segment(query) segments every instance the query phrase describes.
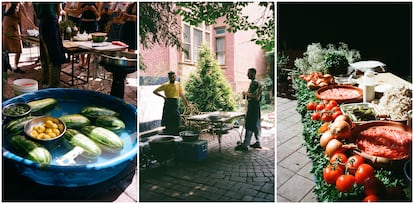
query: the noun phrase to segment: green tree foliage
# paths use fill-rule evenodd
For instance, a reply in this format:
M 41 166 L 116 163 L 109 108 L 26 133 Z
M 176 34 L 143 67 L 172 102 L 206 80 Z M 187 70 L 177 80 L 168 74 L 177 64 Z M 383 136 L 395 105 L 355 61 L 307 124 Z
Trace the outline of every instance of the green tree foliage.
M 199 51 L 199 59 L 197 65 L 197 70 L 190 75 L 189 80 L 184 86 L 185 90 L 185 95 L 188 100 L 193 103 L 196 104 L 200 111 L 205 112 L 209 112 L 221 110 L 224 111 L 233 111 L 236 105 L 235 101 L 233 97 L 232 90 L 230 85 L 227 81 L 218 63 L 215 59 L 209 47 L 203 44 Z
M 143 48 L 150 48 L 152 45 L 159 44 L 167 46 L 175 46 L 178 48 L 182 48 L 181 41 L 181 28 L 177 21 L 176 10 L 176 5 L 172 2 L 144 2 L 139 3 L 139 28 L 140 42 L 143 46 Z
M 226 29 L 230 32 L 236 32 L 240 30 L 255 30 L 256 34 L 256 38 L 250 39 L 260 46 L 261 46 L 263 50 L 268 51 L 272 50 L 274 47 L 275 31 L 274 2 L 260 2 L 258 5 L 263 8 L 263 13 L 261 17 L 253 21 L 249 21 L 248 16 L 243 15 L 242 9 L 252 3 L 246 2 L 179 2 L 176 4 L 184 9 L 176 10 L 184 19 L 184 21 L 196 26 L 204 22 L 207 25 L 215 24 L 217 19 L 224 16 L 225 18 L 224 22 L 230 26 Z

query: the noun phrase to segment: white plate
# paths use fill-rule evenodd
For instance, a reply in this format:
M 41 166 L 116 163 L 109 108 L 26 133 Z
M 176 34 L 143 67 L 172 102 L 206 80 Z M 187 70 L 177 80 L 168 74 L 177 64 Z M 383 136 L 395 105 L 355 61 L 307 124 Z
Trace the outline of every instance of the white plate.
M 383 63 L 379 61 L 370 60 L 368 61 L 361 61 L 353 63 L 350 64 L 351 68 L 352 66 L 353 68 L 361 71 L 364 72 L 368 70 L 373 69 L 378 67 L 382 68 L 382 71 L 385 71 L 383 67 L 387 66 Z

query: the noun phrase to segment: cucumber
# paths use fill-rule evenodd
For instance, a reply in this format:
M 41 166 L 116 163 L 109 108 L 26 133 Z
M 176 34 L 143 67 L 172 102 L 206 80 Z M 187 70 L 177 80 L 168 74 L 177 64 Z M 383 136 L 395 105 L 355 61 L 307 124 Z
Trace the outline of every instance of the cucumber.
M 117 117 L 113 116 L 98 116 L 95 122 L 96 125 L 107 129 L 112 131 L 116 131 L 121 130 L 125 128 L 125 123 Z
M 24 116 L 26 117 L 19 118 L 11 121 L 5 126 L 5 130 L 6 130 L 11 133 L 16 134 L 17 134 L 24 130 L 24 125 L 32 119 L 36 117 L 34 116 Z
M 56 105 L 58 101 L 56 99 L 52 98 L 44 98 L 46 99 L 35 100 L 37 101 L 32 101 L 27 103 L 31 108 L 33 113 L 41 112 L 50 110 L 52 108 Z
M 65 123 L 67 128 L 71 128 L 78 129 L 90 124 L 90 120 L 86 117 L 84 115 L 78 114 L 67 114 L 69 115 L 64 115 L 58 118 Z
M 20 135 L 16 135 L 10 138 L 10 145 L 20 154 L 25 158 L 33 161 L 46 164 L 50 164 L 52 157 L 50 153 L 47 149 L 43 147 L 39 144 L 26 138 L 25 136 Z
M 63 137 L 65 141 L 66 141 L 72 146 L 78 146 L 84 149 L 84 151 L 81 155 L 83 157 L 92 159 L 97 157 L 101 155 L 101 150 L 99 146 L 96 143 L 86 136 L 78 131 L 74 129 L 67 129 Z
M 107 108 L 94 106 L 87 106 L 83 108 L 82 108 L 80 113 L 85 116 L 91 119 L 95 119 L 99 116 L 119 116 L 119 113 L 116 112 Z
M 94 126 L 90 125 L 92 126 L 87 126 L 83 127 L 80 131 L 102 147 L 103 148 L 112 152 L 120 151 L 123 147 L 123 143 L 119 136 L 113 132 L 107 129 L 100 127 Z

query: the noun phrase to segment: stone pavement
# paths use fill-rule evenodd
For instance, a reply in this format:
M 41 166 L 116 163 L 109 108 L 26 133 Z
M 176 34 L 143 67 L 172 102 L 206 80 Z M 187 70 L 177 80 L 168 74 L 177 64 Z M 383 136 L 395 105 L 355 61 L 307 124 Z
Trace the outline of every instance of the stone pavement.
M 262 149 L 250 149 L 246 152 L 235 151 L 234 148 L 239 138 L 237 131 L 232 130 L 227 134 L 222 136 L 222 145 L 221 152 L 219 152 L 217 138 L 207 134 L 202 134 L 199 139 L 208 140 L 208 156 L 206 160 L 199 162 L 186 162 L 170 160 L 164 169 L 157 163 L 146 168 L 140 168 L 139 173 L 139 202 L 158 201 L 249 201 L 275 202 L 274 194 L 275 190 L 274 186 L 275 170 L 275 147 L 274 149 L 275 128 L 267 129 L 262 129 Z
M 306 153 L 306 148 L 302 145 L 304 141 L 302 137 L 303 126 L 302 126 L 300 114 L 296 112 L 296 100 L 292 100 L 278 97 L 277 100 L 277 175 L 277 202 L 317 202 L 316 197 L 313 192 L 314 186 L 314 180 L 313 176 L 310 172 L 312 164 Z

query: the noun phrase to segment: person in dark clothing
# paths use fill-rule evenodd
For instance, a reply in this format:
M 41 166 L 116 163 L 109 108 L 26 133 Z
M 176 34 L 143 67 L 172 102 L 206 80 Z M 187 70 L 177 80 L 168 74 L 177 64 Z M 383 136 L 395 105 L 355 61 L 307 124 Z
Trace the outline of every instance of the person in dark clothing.
M 166 127 L 165 132 L 170 134 L 177 135 L 179 130 L 180 120 L 181 119 L 178 104 L 178 99 L 180 96 L 184 103 L 187 107 L 188 102 L 184 95 L 182 87 L 180 83 L 175 81 L 176 80 L 176 76 L 174 72 L 169 72 L 168 74 L 169 82 L 163 84 L 153 91 L 154 94 L 161 97 L 165 100 L 164 105 L 161 125 Z M 164 95 L 159 94 L 163 90 Z
M 261 95 L 262 89 L 260 83 L 255 79 L 256 73 L 256 69 L 250 68 L 247 75 L 251 82 L 249 88 L 247 92 L 243 91 L 242 93 L 244 98 L 248 100 L 248 104 L 247 111 L 245 119 L 245 123 L 246 133 L 244 142 L 236 147 L 235 150 L 240 151 L 244 151 L 248 150 L 248 146 L 255 148 L 261 148 L 260 142 L 261 126 L 261 116 L 260 105 Z M 251 138 L 254 133 L 256 139 L 256 143 L 250 146 Z
M 122 13 L 122 18 L 125 22 L 125 23 L 121 25 L 120 34 L 120 41 L 121 41 L 127 44 L 129 49 L 137 50 L 137 37 L 138 39 L 137 32 L 137 25 L 136 21 L 137 17 L 137 2 L 132 2 L 127 6 L 126 11 Z
M 59 29 L 58 18 L 61 12 L 61 7 L 60 3 L 52 2 L 48 3 L 44 2 L 34 2 L 33 5 L 36 15 L 39 20 L 39 27 L 40 49 L 40 55 L 42 67 L 41 72 L 42 77 L 41 81 L 43 88 L 52 87 L 59 87 L 61 66 L 65 61 L 64 51 L 63 47 L 62 40 Z

